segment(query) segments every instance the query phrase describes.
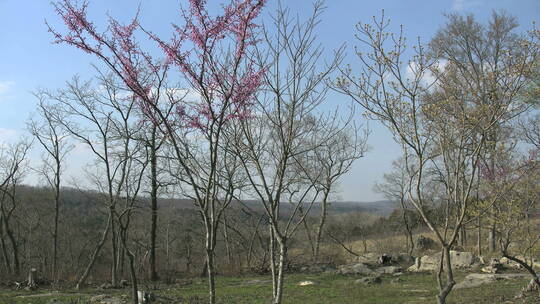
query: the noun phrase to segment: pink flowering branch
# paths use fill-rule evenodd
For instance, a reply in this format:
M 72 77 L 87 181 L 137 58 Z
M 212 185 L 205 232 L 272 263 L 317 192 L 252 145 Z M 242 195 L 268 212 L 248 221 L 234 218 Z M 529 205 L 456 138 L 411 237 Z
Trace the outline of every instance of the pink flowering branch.
M 88 20 L 87 14 L 88 2 L 84 1 L 80 6 L 69 0 L 63 0 L 53 3 L 56 12 L 62 19 L 67 27 L 67 33 L 61 33 L 55 30 L 47 23 L 48 29 L 55 37 L 55 43 L 63 43 L 74 46 L 88 53 L 96 56 L 110 68 L 123 82 L 140 102 L 141 108 L 155 124 L 158 120 L 153 109 L 157 104 L 159 97 L 159 90 L 164 79 L 168 68 L 167 64 L 161 63 L 142 50 L 135 39 L 135 32 L 139 28 L 138 13 L 126 26 L 109 17 L 108 31 L 99 32 L 94 24 Z
M 96 56 L 115 72 L 140 101 L 141 108 L 154 123 L 164 120 L 156 114 L 159 92 L 152 92 L 157 86 L 156 82 L 162 83 L 169 65 L 175 65 L 190 84 L 190 90 L 198 92 L 202 98 L 198 104 L 178 104 L 176 113 L 183 126 L 206 130 L 216 123 L 221 124 L 234 119 L 244 119 L 249 117 L 253 97 L 261 83 L 264 70 L 253 68 L 254 62 L 248 57 L 248 49 L 256 44 L 254 32 L 258 25 L 254 22 L 267 0 L 231 0 L 228 5 L 223 6 L 223 14 L 214 17 L 210 16 L 206 8 L 206 0 L 189 0 L 189 11 L 181 11 L 184 21 L 184 26 L 173 25 L 174 37 L 167 42 L 153 34 L 145 31 L 162 49 L 167 59 L 164 63 L 159 63 L 141 49 L 134 37 L 136 30 L 140 28 L 137 16 L 125 26 L 110 17 L 108 30 L 100 33 L 94 24 L 87 19 L 88 1 L 76 6 L 72 0 L 62 0 L 53 4 L 57 13 L 63 19 L 68 31 L 62 34 L 48 26 L 57 43 L 66 43 Z M 233 46 L 234 54 L 221 54 L 225 46 Z M 149 72 L 158 77 L 148 77 Z M 190 49 L 184 47 L 192 44 Z
M 234 119 L 246 119 L 249 115 L 254 95 L 262 82 L 263 69 L 253 69 L 254 63 L 248 56 L 248 49 L 256 44 L 253 33 L 257 26 L 253 21 L 259 14 L 266 0 L 235 0 L 223 7 L 223 14 L 215 17 L 210 16 L 205 7 L 207 1 L 197 0 L 192 0 L 188 3 L 190 7 L 188 12 L 182 11 L 185 22 L 184 28 L 174 24 L 175 34 L 171 42 L 166 42 L 154 35 L 150 34 L 163 50 L 168 62 L 176 66 L 190 84 L 192 89 L 201 95 L 201 103 L 182 109 L 187 126 L 207 131 L 215 123 L 222 124 Z M 234 46 L 234 54 L 220 54 L 225 46 Z M 186 50 L 182 47 L 187 44 L 191 44 L 194 48 Z
M 504 159 L 498 159 L 489 166 L 486 161 L 479 163 L 479 177 L 495 189 L 500 187 L 505 183 L 512 183 L 536 170 L 540 169 L 540 154 L 538 149 L 533 149 L 528 151 L 528 155 L 514 162 Z

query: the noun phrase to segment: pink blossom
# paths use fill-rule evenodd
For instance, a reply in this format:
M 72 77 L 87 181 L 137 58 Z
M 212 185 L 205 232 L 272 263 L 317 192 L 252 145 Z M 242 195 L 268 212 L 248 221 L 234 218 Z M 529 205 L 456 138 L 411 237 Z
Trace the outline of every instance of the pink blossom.
M 84 1 L 81 6 L 75 5 L 73 0 L 60 0 L 53 4 L 67 28 L 67 33 L 62 34 L 49 27 L 49 31 L 53 34 L 56 43 L 64 43 L 75 46 L 88 53 L 94 54 L 111 68 L 123 81 L 139 101 L 140 107 L 153 123 L 157 123 L 155 110 L 159 97 L 152 94 L 155 77 L 149 77 L 148 72 L 157 75 L 162 71 L 166 72 L 171 65 L 176 66 L 195 91 L 201 92 L 203 98 L 198 105 L 178 106 L 176 110 L 177 118 L 185 122 L 184 126 L 203 130 L 213 122 L 219 119 L 221 123 L 226 123 L 230 120 L 250 118 L 253 99 L 263 79 L 264 70 L 254 68 L 255 64 L 246 51 L 257 43 L 252 37 L 257 26 L 254 22 L 267 0 L 232 0 L 224 7 L 221 15 L 211 17 L 206 8 L 207 0 L 189 0 L 189 11 L 182 14 L 185 20 L 184 26 L 173 25 L 174 35 L 168 42 L 149 32 L 150 39 L 155 40 L 165 56 L 165 63 L 160 63 L 147 53 L 142 51 L 135 38 L 135 32 L 140 28 L 137 16 L 124 26 L 110 17 L 108 31 L 100 33 L 87 17 L 88 2 Z M 233 52 L 232 56 L 222 57 L 223 48 L 231 43 Z M 190 49 L 184 48 L 187 42 L 194 46 Z

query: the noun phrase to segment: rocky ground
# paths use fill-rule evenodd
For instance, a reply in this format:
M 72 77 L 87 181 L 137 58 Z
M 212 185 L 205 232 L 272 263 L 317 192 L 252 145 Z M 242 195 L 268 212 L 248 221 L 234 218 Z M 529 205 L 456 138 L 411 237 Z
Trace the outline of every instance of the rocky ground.
M 296 272 L 287 275 L 285 290 L 285 303 L 433 303 L 436 290 L 434 271 L 438 266 L 439 254 L 427 255 L 418 258 L 414 258 L 405 254 L 390 255 L 367 254 L 359 257 L 354 263 L 343 265 L 316 264 L 300 267 Z M 524 292 L 531 277 L 514 263 L 504 259 L 491 259 L 487 261 L 468 252 L 451 252 L 453 266 L 456 270 L 456 285 L 449 299 L 449 303 L 540 303 L 540 299 L 535 291 Z M 0 303 L 13 304 L 21 303 L 52 304 L 56 303 L 81 304 L 85 303 L 116 304 L 129 303 L 130 290 L 128 282 L 124 282 L 124 287 L 120 289 L 112 289 L 105 285 L 75 293 L 69 290 L 56 291 L 45 288 L 30 291 L 11 288 L 0 289 Z M 268 276 L 248 277 L 229 278 L 219 277 L 217 290 L 220 303 L 268 303 L 271 291 L 271 282 Z M 140 286 L 148 291 L 147 297 L 151 303 L 183 303 L 197 304 L 206 302 L 206 283 L 203 278 L 179 279 L 174 285 Z

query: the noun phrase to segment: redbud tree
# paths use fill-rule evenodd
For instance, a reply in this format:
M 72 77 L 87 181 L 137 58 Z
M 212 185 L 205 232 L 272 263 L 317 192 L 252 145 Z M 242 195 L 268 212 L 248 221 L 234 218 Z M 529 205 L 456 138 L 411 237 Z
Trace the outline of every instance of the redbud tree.
M 49 31 L 54 35 L 56 43 L 68 44 L 96 57 L 113 73 L 118 76 L 138 101 L 145 119 L 157 127 L 168 140 L 179 172 L 179 180 L 185 185 L 183 194 L 194 199 L 199 208 L 206 232 L 205 244 L 211 304 L 215 302 L 214 265 L 214 251 L 219 220 L 234 194 L 233 178 L 223 178 L 222 170 L 228 170 L 223 160 L 227 158 L 222 143 L 227 127 L 236 121 L 248 119 L 251 114 L 252 100 L 262 82 L 264 69 L 257 66 L 250 56 L 251 49 L 257 44 L 256 33 L 258 27 L 255 21 L 265 4 L 266 0 L 232 0 L 222 7 L 220 15 L 210 15 L 205 0 L 190 0 L 187 8 L 180 9 L 181 24 L 172 24 L 173 33 L 171 38 L 163 38 L 145 29 L 139 24 L 139 13 L 125 25 L 110 16 L 106 31 L 102 31 L 87 17 L 88 2 L 77 3 L 71 0 L 64 0 L 52 3 L 67 28 L 63 32 L 49 26 Z M 158 56 L 143 48 L 137 39 L 137 33 L 146 35 L 160 47 L 165 56 Z M 166 86 L 172 75 L 180 75 L 180 81 L 185 87 L 173 89 Z M 195 100 L 187 101 L 185 95 L 197 96 Z M 189 92 L 182 95 L 177 92 Z

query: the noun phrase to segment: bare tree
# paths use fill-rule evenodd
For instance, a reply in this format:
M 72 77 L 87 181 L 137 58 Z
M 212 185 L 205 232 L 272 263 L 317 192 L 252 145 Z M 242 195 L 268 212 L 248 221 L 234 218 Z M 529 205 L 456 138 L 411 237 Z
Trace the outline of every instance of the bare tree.
M 437 299 L 439 303 L 445 303 L 447 296 L 455 285 L 449 253 L 466 216 L 479 160 L 485 150 L 487 138 L 492 129 L 513 114 L 519 107 L 515 97 L 524 83 L 524 69 L 534 52 L 529 46 L 523 50 L 526 54 L 515 61 L 503 45 L 505 63 L 516 63 L 511 67 L 497 63 L 487 69 L 488 62 L 479 65 L 470 48 L 463 56 L 450 56 L 450 54 L 460 54 L 458 45 L 451 47 L 441 38 L 448 34 L 463 33 L 453 28 L 469 25 L 467 35 L 461 36 L 467 41 L 472 41 L 472 33 L 480 35 L 482 27 L 473 22 L 471 18 L 450 17 L 450 22 L 433 40 L 430 53 L 420 42 L 412 48 L 414 53 L 410 60 L 404 62 L 406 43 L 402 32 L 397 35 L 386 32 L 389 22 L 383 15 L 380 20 L 374 20 L 374 25 L 361 24 L 357 26 L 359 40 L 368 49 L 367 53 L 357 50 L 358 57 L 363 65 L 362 73 L 356 78 L 347 67 L 343 69 L 343 76 L 337 81 L 336 88 L 354 99 L 375 119 L 379 120 L 393 133 L 394 137 L 403 148 L 405 164 L 409 181 L 407 188 L 409 200 L 436 236 L 442 250 L 438 275 L 439 292 Z M 422 186 L 427 179 L 433 179 L 443 191 L 437 201 L 445 215 L 439 227 L 426 213 L 427 201 Z M 487 71 L 496 71 L 505 66 L 507 73 L 497 74 L 497 80 L 506 84 L 501 90 L 491 91 L 498 87 L 491 85 L 493 77 L 471 78 L 479 66 Z M 475 41 L 491 43 L 491 40 L 474 37 Z M 514 74 L 515 68 L 523 73 Z M 446 281 L 442 278 L 446 271 Z
M 119 135 L 118 130 L 122 130 L 119 125 L 129 120 L 135 113 L 135 99 L 115 84 L 114 78 L 104 77 L 99 80 L 102 87 L 101 91 L 93 88 L 91 82 L 82 82 L 76 77 L 67 84 L 67 88 L 56 92 L 43 92 L 59 111 L 54 121 L 59 124 L 74 138 L 86 147 L 95 158 L 93 163 L 88 166 L 86 171 L 91 187 L 103 194 L 103 201 L 107 209 L 108 219 L 100 240 L 95 249 L 85 270 L 80 276 L 77 286 L 82 287 L 111 231 L 112 235 L 110 238 L 112 249 L 111 278 L 112 285 L 116 286 L 118 282 L 117 276 L 118 272 L 118 234 L 115 217 L 116 207 L 124 191 L 125 181 L 127 177 L 126 165 L 130 156 L 125 146 L 124 136 Z
M 484 164 L 480 168 L 480 183 L 482 193 L 487 193 L 482 196 L 490 199 L 495 193 L 498 197 L 495 205 L 491 200 L 484 201 L 484 209 L 490 209 L 490 220 L 496 223 L 497 231 L 500 236 L 499 242 L 501 255 L 520 265 L 531 274 L 531 286 L 535 286 L 540 292 L 540 279 L 534 268 L 532 257 L 534 249 L 540 242 L 540 236 L 537 232 L 540 226 L 531 219 L 538 208 L 540 194 L 537 180 L 540 174 L 538 150 L 534 148 L 524 155 L 518 152 L 514 145 L 508 144 L 509 139 L 505 139 L 505 144 L 498 148 L 494 167 Z
M 142 146 L 141 142 L 133 142 L 129 139 L 133 137 L 132 132 L 138 132 L 138 128 L 134 128 L 130 123 L 129 115 L 126 115 L 121 122 L 121 129 L 118 130 L 123 141 L 123 152 L 120 157 L 123 164 L 121 168 L 123 179 L 122 193 L 121 195 L 123 202 L 122 206 L 120 210 L 115 210 L 115 216 L 118 222 L 119 230 L 118 235 L 122 245 L 123 251 L 127 254 L 131 281 L 132 297 L 134 304 L 139 303 L 137 273 L 135 265 L 135 250 L 129 245 L 130 237 L 130 226 L 133 214 L 137 211 L 137 204 L 145 170 L 149 162 L 148 155 Z M 118 261 L 122 260 L 118 257 Z
M 347 118 L 343 121 L 339 118 L 330 121 L 328 125 L 322 127 L 320 136 L 324 139 L 318 143 L 318 138 L 314 139 L 316 148 L 302 156 L 296 158 L 296 162 L 302 171 L 306 171 L 306 175 L 310 183 L 313 183 L 316 187 L 320 189 L 321 195 L 319 220 L 316 228 L 313 252 L 313 259 L 318 262 L 320 253 L 320 246 L 323 235 L 328 209 L 330 195 L 335 190 L 338 180 L 350 170 L 354 161 L 364 156 L 367 149 L 368 130 L 362 131 L 351 118 L 355 111 L 351 111 L 351 117 Z
M 11 220 L 15 210 L 18 206 L 18 200 L 16 193 L 26 170 L 27 154 L 32 144 L 24 140 L 13 144 L 0 143 L 0 239 L 2 248 L 3 257 L 7 270 L 16 275 L 20 275 L 21 267 L 19 252 L 19 243 L 11 225 Z M 9 255 L 8 247 L 5 241 L 5 236 L 9 241 L 12 253 L 11 258 Z M 10 257 L 12 260 L 13 264 L 11 264 Z
M 332 116 L 319 115 L 317 111 L 319 105 L 325 101 L 327 90 L 325 80 L 336 68 L 341 59 L 341 51 L 337 52 L 326 65 L 322 65 L 323 48 L 316 42 L 315 29 L 323 9 L 322 2 L 317 2 L 310 17 L 303 22 L 290 18 L 288 10 L 280 7 L 273 17 L 271 27 L 266 26 L 262 37 L 263 43 L 257 48 L 256 53 L 260 66 L 267 68 L 261 93 L 257 95 L 256 109 L 252 118 L 242 122 L 240 131 L 237 135 L 237 152 L 240 156 L 251 187 L 251 191 L 263 204 L 270 230 L 270 262 L 273 286 L 273 303 L 281 303 L 283 295 L 283 287 L 284 273 L 287 262 L 288 241 L 302 222 L 320 192 L 313 183 L 307 181 L 305 173 L 296 171 L 295 161 L 333 136 L 329 131 L 315 142 L 314 139 Z M 291 205 L 291 213 L 284 219 L 281 211 L 284 205 Z M 305 207 L 302 215 L 298 216 L 301 206 Z
M 453 14 L 449 15 L 447 24 L 439 30 L 430 43 L 431 50 L 438 59 L 448 62 L 448 67 L 454 70 L 451 76 L 448 69 L 435 69 L 434 74 L 443 78 L 446 83 L 452 82 L 454 86 L 459 87 L 469 93 L 466 97 L 478 106 L 489 107 L 493 111 L 505 110 L 506 114 L 496 116 L 497 121 L 486 121 L 491 125 L 486 136 L 486 151 L 482 153 L 482 162 L 494 166 L 495 153 L 502 138 L 501 129 L 507 121 L 523 112 L 530 105 L 521 101 L 521 96 L 529 86 L 534 70 L 534 64 L 538 55 L 537 40 L 533 33 L 527 34 L 516 33 L 517 23 L 516 19 L 505 14 L 493 12 L 489 24 L 485 26 L 477 22 L 472 15 L 464 16 Z M 495 233 L 496 227 L 492 226 L 489 235 L 489 248 L 493 253 L 496 244 Z M 449 78 L 442 75 L 449 74 Z
M 59 280 L 58 265 L 58 253 L 59 249 L 58 240 L 59 221 L 61 198 L 61 179 L 63 171 L 63 162 L 66 156 L 73 147 L 68 141 L 68 135 L 55 120 L 52 112 L 57 110 L 45 104 L 44 96 L 37 95 L 39 100 L 37 114 L 40 120 L 33 118 L 29 120 L 28 125 L 29 132 L 36 138 L 38 142 L 45 151 L 42 158 L 42 168 L 39 173 L 45 178 L 47 185 L 53 190 L 54 219 L 53 224 L 53 260 L 51 273 L 53 281 Z
M 407 202 L 408 175 L 405 167 L 403 159 L 393 161 L 392 165 L 393 167 L 393 171 L 383 175 L 384 182 L 376 184 L 374 188 L 377 192 L 381 193 L 388 199 L 397 202 L 401 209 L 403 225 L 404 225 L 406 236 L 406 245 L 409 255 L 412 255 L 414 250 L 414 244 L 412 228 L 413 224 L 410 222 L 410 218 L 408 214 L 411 206 Z
M 217 228 L 223 211 L 231 201 L 226 198 L 222 199 L 223 190 L 229 185 L 220 181 L 220 170 L 224 169 L 221 157 L 222 135 L 226 125 L 245 118 L 249 113 L 253 93 L 257 90 L 263 70 L 255 70 L 248 56 L 249 49 L 258 42 L 254 38 L 255 20 L 264 5 L 264 0 L 231 1 L 224 9 L 224 16 L 213 17 L 209 15 L 204 2 L 190 2 L 189 12 L 181 11 L 186 24 L 174 27 L 177 36 L 169 43 L 153 34 L 147 33 L 164 51 L 168 58 L 167 63 L 162 64 L 151 58 L 135 41 L 133 33 L 139 27 L 137 17 L 127 26 L 122 26 L 115 20 L 111 20 L 111 32 L 99 33 L 86 16 L 86 3 L 79 7 L 67 0 L 55 4 L 59 14 L 64 20 L 69 30 L 69 34 L 63 35 L 51 29 L 58 42 L 74 45 L 98 57 L 134 93 L 148 117 L 168 139 L 182 176 L 180 180 L 191 189 L 184 192 L 194 199 L 199 207 L 206 231 L 206 248 L 210 303 L 215 303 L 215 292 L 214 253 Z M 177 66 L 184 77 L 189 92 L 198 94 L 198 100 L 191 103 L 184 103 L 182 98 L 169 94 L 169 100 L 175 106 L 176 119 L 169 119 L 158 105 L 161 95 L 161 85 L 169 65 Z M 193 49 L 185 50 L 184 42 L 193 43 Z M 201 162 L 199 155 L 208 157 Z M 152 73 L 141 73 L 145 68 Z
M 529 144 L 534 145 L 536 149 L 540 149 L 540 114 L 536 114 L 535 116 L 528 118 L 524 123 L 520 123 L 519 127 L 522 131 L 521 134 L 525 142 Z

